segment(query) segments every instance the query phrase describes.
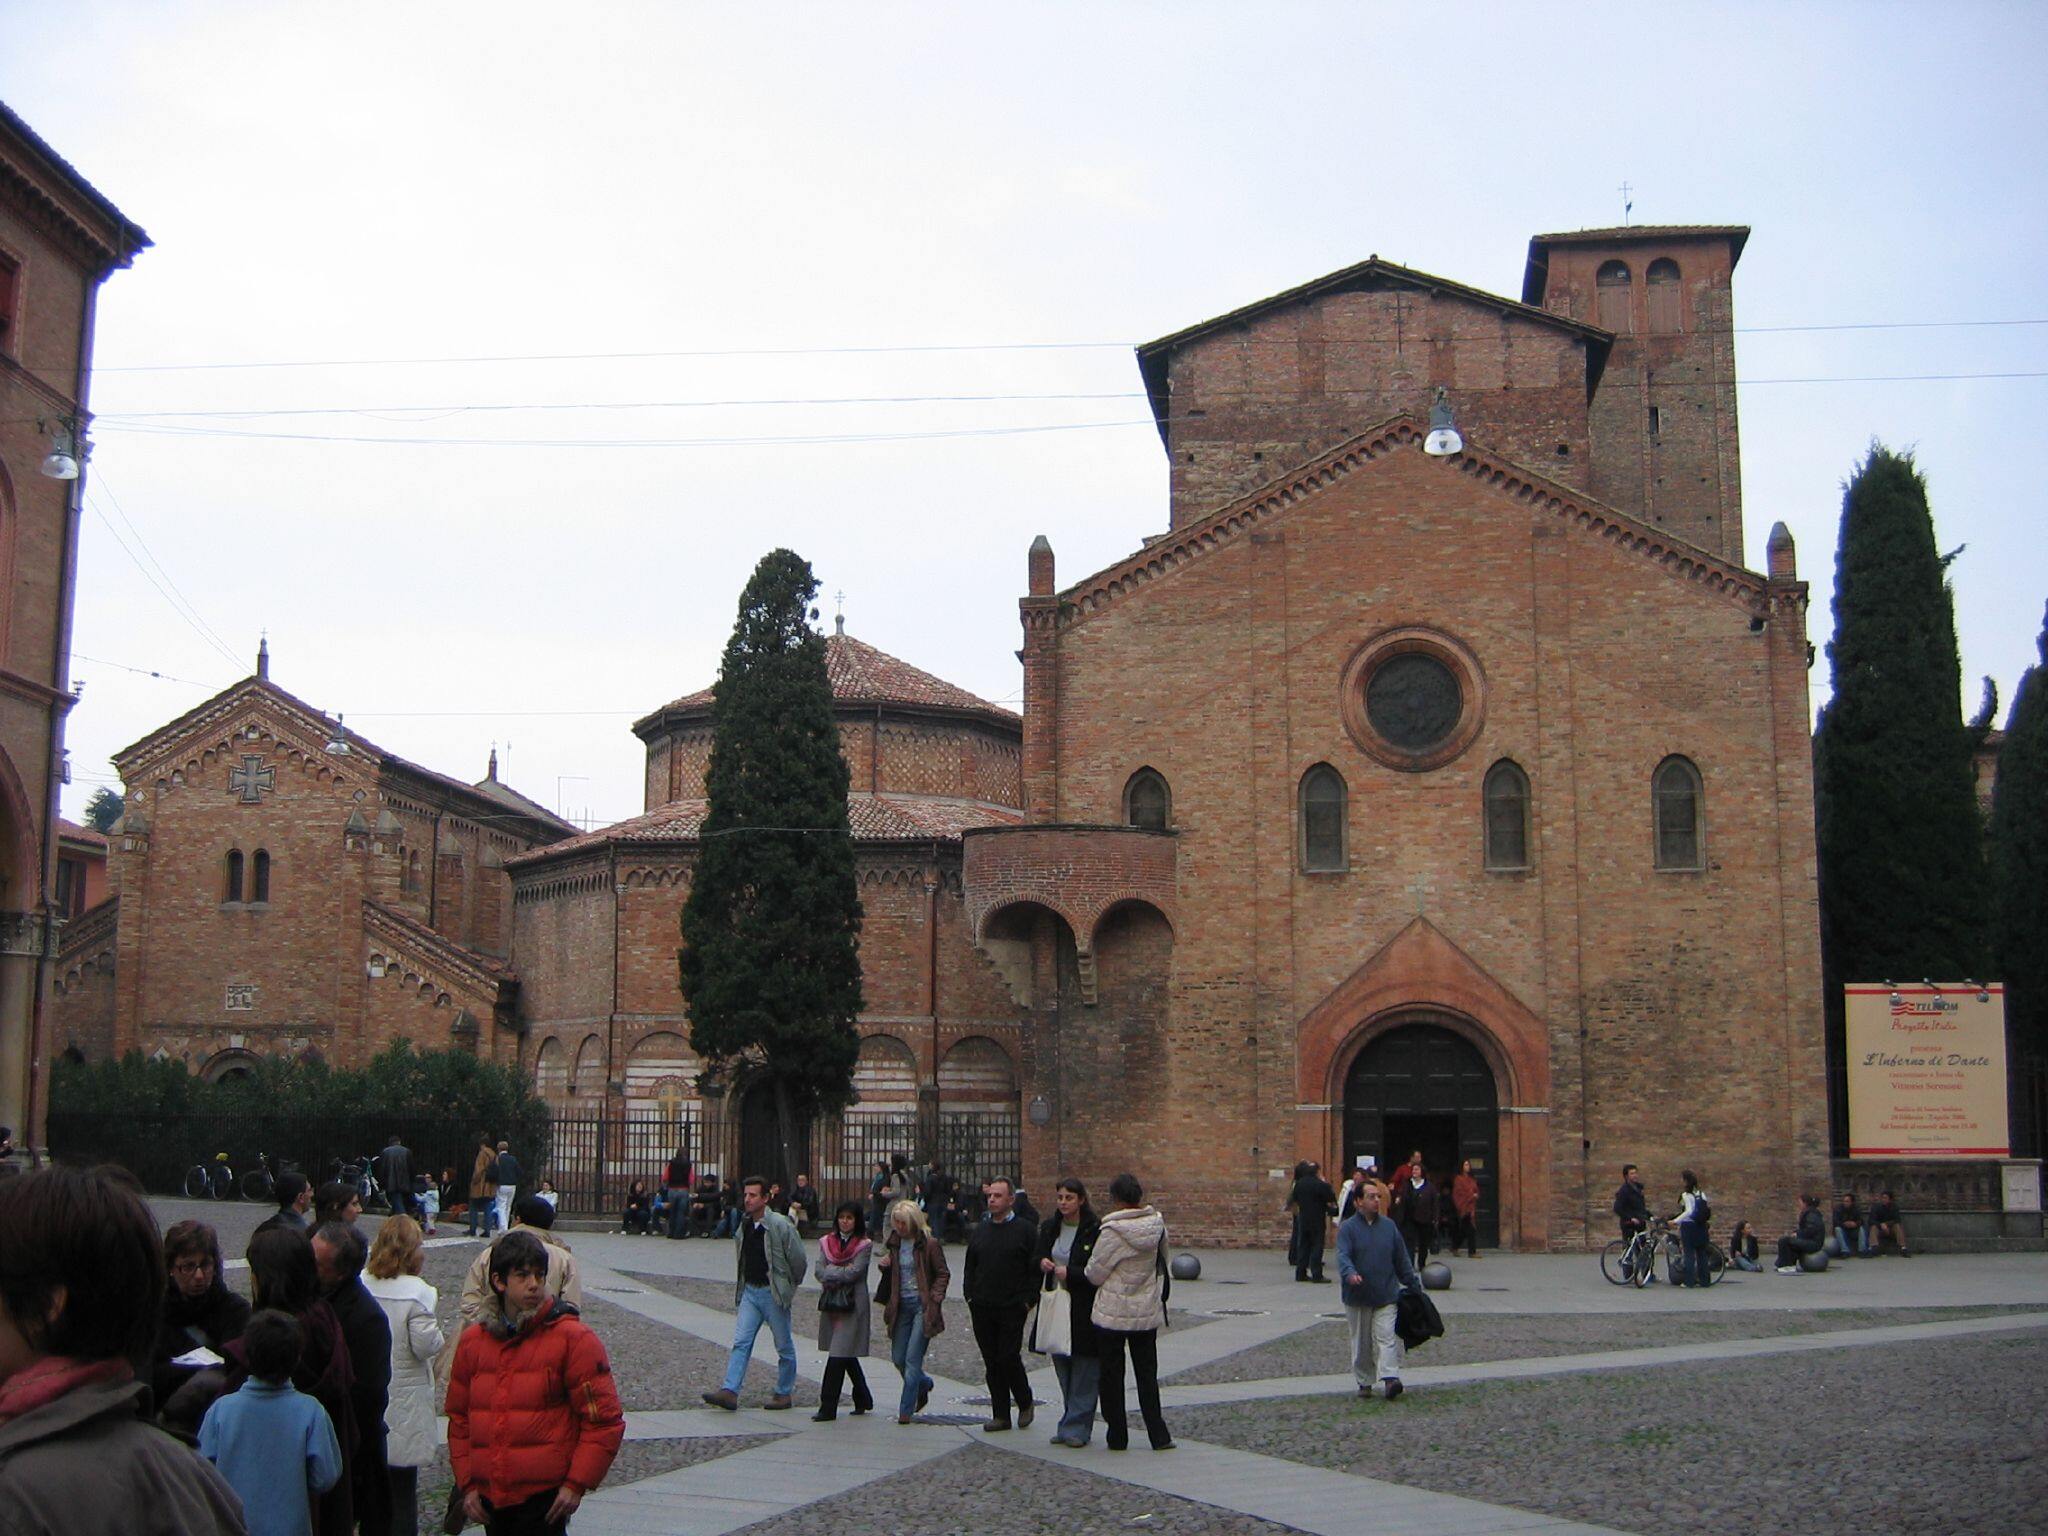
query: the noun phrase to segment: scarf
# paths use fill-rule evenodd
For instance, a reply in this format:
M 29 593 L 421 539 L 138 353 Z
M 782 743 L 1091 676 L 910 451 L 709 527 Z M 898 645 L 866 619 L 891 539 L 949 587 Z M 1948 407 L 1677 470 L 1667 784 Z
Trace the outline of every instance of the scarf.
M 0 1425 L 42 1408 L 83 1386 L 125 1381 L 133 1378 L 132 1366 L 124 1359 L 81 1360 L 59 1356 L 44 1356 L 0 1383 Z
M 855 1261 L 862 1250 L 870 1246 L 869 1239 L 857 1236 L 849 1239 L 842 1239 L 836 1229 L 825 1234 L 820 1241 L 820 1251 L 826 1263 L 836 1266 L 843 1266 Z

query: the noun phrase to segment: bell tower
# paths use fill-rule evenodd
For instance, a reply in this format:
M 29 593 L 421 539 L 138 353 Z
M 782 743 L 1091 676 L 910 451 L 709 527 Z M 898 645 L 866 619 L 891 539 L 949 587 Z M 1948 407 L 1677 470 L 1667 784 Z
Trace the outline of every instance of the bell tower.
M 1593 495 L 1717 556 L 1742 564 L 1741 492 L 1733 333 L 1732 273 L 1749 233 L 1747 226 L 1640 226 L 1537 235 L 1530 240 L 1522 302 L 1614 333 L 1615 341 L 1590 403 Z

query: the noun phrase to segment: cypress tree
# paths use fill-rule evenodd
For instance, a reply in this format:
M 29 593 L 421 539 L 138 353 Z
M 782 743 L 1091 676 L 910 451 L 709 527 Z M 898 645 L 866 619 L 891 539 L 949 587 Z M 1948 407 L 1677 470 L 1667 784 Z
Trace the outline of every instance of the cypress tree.
M 2042 1075 L 2048 1064 L 2048 615 L 2044 615 L 2044 628 L 2038 644 L 2041 661 L 2023 673 L 2009 716 L 1994 783 L 1990 836 L 1995 902 L 1994 939 L 1996 972 L 2006 983 L 2007 1024 L 2013 1076 L 2018 1092 L 2015 1151 L 2040 1156 Z
M 850 774 L 840 751 L 822 637 L 810 627 L 818 584 L 807 561 L 780 548 L 762 559 L 741 596 L 736 624 L 724 653 L 712 707 L 713 742 L 707 777 L 708 808 L 681 925 L 680 978 L 694 1049 L 712 1070 L 730 1071 L 742 1091 L 764 1082 L 773 1088 L 785 1188 L 798 1165 L 799 1126 L 850 1101 L 859 1041 L 855 1023 L 863 1004 L 858 942 L 861 919 L 847 801 Z
M 1847 1133 L 1843 1059 L 1843 985 L 1848 982 L 1983 977 L 1987 968 L 1988 890 L 1968 735 L 1961 714 L 1961 674 L 1945 560 L 1937 553 L 1924 480 L 1911 457 L 1875 444 L 1845 489 L 1833 602 L 1832 697 L 1820 716 L 1815 742 L 1815 778 L 1823 964 L 1834 1131 L 1839 1145 Z

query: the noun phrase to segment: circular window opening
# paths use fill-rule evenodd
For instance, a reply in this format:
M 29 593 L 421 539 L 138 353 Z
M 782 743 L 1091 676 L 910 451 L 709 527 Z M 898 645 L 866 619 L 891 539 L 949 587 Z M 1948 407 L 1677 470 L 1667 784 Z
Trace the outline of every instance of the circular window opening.
M 1393 655 L 1373 670 L 1366 687 L 1366 715 L 1375 732 L 1389 744 L 1407 753 L 1424 753 L 1438 747 L 1455 732 L 1462 710 L 1462 691 L 1455 673 L 1434 655 L 1416 651 Z
M 1423 771 L 1448 764 L 1470 746 L 1483 725 L 1484 679 L 1477 660 L 1461 642 L 1432 629 L 1412 625 L 1383 632 L 1361 646 L 1348 663 L 1341 683 L 1343 720 L 1352 738 L 1375 760 L 1402 771 Z

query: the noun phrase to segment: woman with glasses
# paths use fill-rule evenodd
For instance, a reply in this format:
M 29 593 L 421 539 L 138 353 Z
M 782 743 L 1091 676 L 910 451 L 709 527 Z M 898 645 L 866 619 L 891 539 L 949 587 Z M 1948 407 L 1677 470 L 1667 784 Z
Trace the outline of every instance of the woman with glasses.
M 170 1283 L 165 1289 L 153 1355 L 151 1381 L 155 1403 L 169 1421 L 195 1431 L 207 1401 L 172 1409 L 178 1391 L 196 1378 L 200 1367 L 173 1365 L 175 1359 L 202 1347 L 224 1356 L 223 1345 L 241 1335 L 251 1312 L 250 1303 L 227 1287 L 223 1275 L 217 1232 L 207 1223 L 189 1220 L 176 1223 L 164 1233 L 162 1246 Z

